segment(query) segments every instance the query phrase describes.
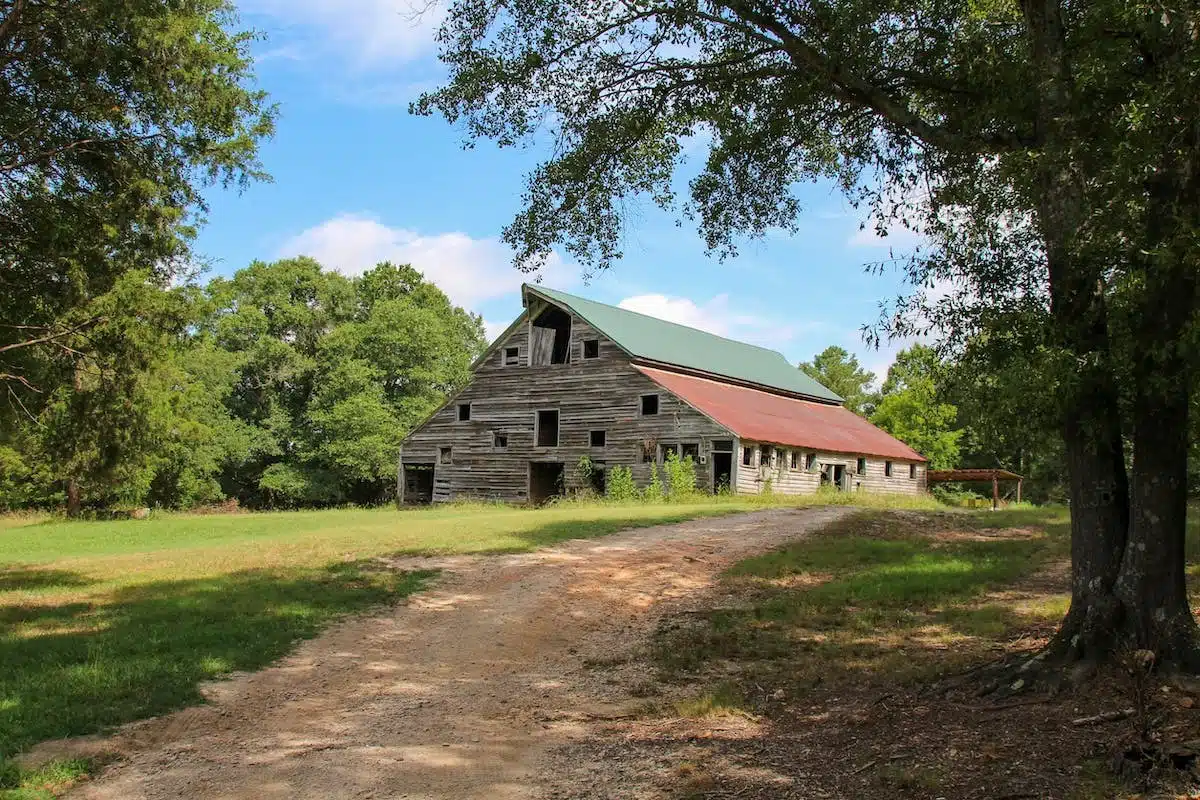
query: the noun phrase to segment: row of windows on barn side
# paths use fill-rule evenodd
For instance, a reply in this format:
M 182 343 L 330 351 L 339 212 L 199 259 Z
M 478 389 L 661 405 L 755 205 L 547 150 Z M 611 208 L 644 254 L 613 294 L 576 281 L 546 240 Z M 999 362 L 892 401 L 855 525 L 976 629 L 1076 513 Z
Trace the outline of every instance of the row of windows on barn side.
M 558 409 L 544 409 L 535 411 L 535 447 L 558 447 L 560 439 L 560 413 Z M 646 394 L 639 397 L 639 413 L 643 416 L 654 416 L 659 414 L 660 407 L 659 394 Z M 699 444 L 682 444 L 660 446 L 658 456 L 664 460 L 667 452 L 674 446 L 676 454 L 686 458 L 689 454 L 698 460 Z M 593 448 L 607 448 L 607 431 L 603 429 L 589 430 L 589 446 Z M 501 451 L 508 448 L 508 433 L 503 430 L 492 430 L 492 450 Z M 457 404 L 455 414 L 458 422 L 468 422 L 472 420 L 473 404 L 469 402 Z M 453 454 L 450 446 L 439 447 L 439 463 L 452 463 Z M 723 443 L 726 452 L 732 452 L 732 441 Z M 650 457 L 643 456 L 643 461 L 653 460 L 653 450 Z
M 742 448 L 742 465 L 749 467 L 757 466 L 763 469 L 776 469 L 781 473 L 785 471 L 813 471 L 817 469 L 817 456 L 815 452 L 807 452 L 799 450 L 786 450 L 778 447 L 747 445 Z M 857 457 L 855 474 L 861 476 L 866 474 L 868 460 L 864 457 Z M 884 462 L 886 477 L 894 477 L 894 463 L 889 460 Z M 910 463 L 908 467 L 909 471 L 909 479 L 915 480 L 917 476 L 917 465 Z

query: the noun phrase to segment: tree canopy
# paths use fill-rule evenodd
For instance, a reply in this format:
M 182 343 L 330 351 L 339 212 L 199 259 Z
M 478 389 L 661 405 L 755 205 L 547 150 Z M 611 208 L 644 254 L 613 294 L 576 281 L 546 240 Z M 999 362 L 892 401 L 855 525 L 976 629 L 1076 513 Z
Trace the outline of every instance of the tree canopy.
M 815 356 L 811 362 L 801 362 L 799 368 L 824 386 L 843 398 L 845 407 L 863 416 L 870 417 L 878 398 L 872 387 L 876 377 L 873 373 L 861 367 L 856 357 L 841 347 L 832 345 Z
M 945 401 L 941 393 L 945 366 L 932 348 L 918 344 L 898 354 L 884 382 L 879 401 L 871 417 L 872 422 L 908 444 L 927 458 L 931 469 L 950 469 L 959 465 L 959 442 L 962 432 L 956 425 L 958 413 L 955 406 Z
M 74 361 L 91 343 L 82 334 L 103 323 L 99 307 L 88 306 L 112 289 L 124 273 L 139 270 L 162 285 L 193 265 L 190 244 L 205 209 L 201 187 L 214 182 L 235 186 L 266 178 L 257 156 L 258 143 L 273 132 L 275 110 L 254 83 L 249 48 L 254 35 L 240 29 L 229 0 L 184 0 L 180 2 L 64 2 L 60 0 L 6 0 L 0 5 L 0 255 L 0 379 L 49 392 L 74 369 Z

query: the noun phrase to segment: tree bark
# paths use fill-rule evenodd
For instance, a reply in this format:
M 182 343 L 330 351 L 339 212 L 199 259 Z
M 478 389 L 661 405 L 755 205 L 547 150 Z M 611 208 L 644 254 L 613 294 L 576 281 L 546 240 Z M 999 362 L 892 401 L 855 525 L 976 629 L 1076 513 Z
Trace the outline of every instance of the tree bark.
M 78 482 L 74 477 L 67 480 L 66 492 L 67 498 L 67 516 L 73 518 L 79 516 L 81 508 L 80 490 Z
M 1190 238 L 1182 233 L 1196 229 L 1200 220 L 1200 185 L 1190 158 L 1179 158 L 1175 149 L 1167 150 L 1156 173 L 1146 182 L 1145 240 L 1132 258 L 1143 284 L 1143 299 L 1136 309 L 1134 323 L 1134 449 L 1129 536 L 1116 590 L 1125 612 L 1124 632 L 1131 645 L 1155 652 L 1160 662 L 1195 670 L 1200 668 L 1200 634 L 1187 599 L 1185 565 L 1189 412 L 1193 374 L 1188 343 L 1200 285 Z

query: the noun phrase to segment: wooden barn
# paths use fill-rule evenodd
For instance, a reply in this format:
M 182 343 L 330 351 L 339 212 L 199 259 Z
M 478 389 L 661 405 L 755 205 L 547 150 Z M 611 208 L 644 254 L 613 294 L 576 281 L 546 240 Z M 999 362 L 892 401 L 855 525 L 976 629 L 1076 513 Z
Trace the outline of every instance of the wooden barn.
M 808 493 L 825 484 L 847 491 L 917 493 L 926 487 L 926 461 L 918 452 L 841 406 L 841 399 L 788 362 L 780 353 L 539 286 L 522 287 L 524 311 L 474 364 L 471 382 L 404 440 L 400 456 L 399 487 L 403 503 L 482 499 L 537 503 L 589 481 L 600 490 L 604 469 L 619 465 L 631 468 L 636 482 L 644 487 L 670 451 L 694 458 L 698 486 L 709 492 L 724 487 L 738 493 Z M 577 466 L 584 455 L 597 467 L 587 479 Z

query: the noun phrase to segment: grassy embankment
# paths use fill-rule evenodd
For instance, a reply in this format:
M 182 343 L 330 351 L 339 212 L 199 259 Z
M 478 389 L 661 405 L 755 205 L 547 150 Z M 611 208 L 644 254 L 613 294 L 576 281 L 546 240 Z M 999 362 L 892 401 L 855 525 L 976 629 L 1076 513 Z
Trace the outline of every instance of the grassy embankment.
M 803 541 L 736 564 L 723 575 L 720 607 L 667 620 L 655 638 L 649 657 L 667 691 L 646 705 L 650 716 L 699 719 L 732 715 L 773 722 L 763 749 L 803 740 L 816 725 L 836 729 L 851 719 L 843 751 L 793 756 L 799 762 L 821 761 L 823 789 L 870 797 L 958 796 L 1009 777 L 1005 771 L 1040 747 L 1054 753 L 1044 767 L 1055 776 L 1025 775 L 1026 781 L 1046 780 L 1042 792 L 1079 799 L 1117 796 L 1124 787 L 1076 749 L 1088 736 L 1070 728 L 1070 717 L 1083 715 L 1076 704 L 1127 705 L 1118 680 L 1113 689 L 1106 683 L 1090 697 L 1005 711 L 1025 718 L 1007 719 L 969 699 L 944 700 L 921 693 L 933 678 L 1037 647 L 1053 633 L 1069 604 L 1069 515 L 1061 508 L 909 515 L 870 510 L 841 520 Z M 932 723 L 940 735 L 960 743 L 941 752 L 932 744 L 917 756 L 887 754 Z M 681 796 L 698 796 L 713 788 L 750 792 L 718 771 L 681 780 Z M 963 757 L 975 735 L 994 763 L 969 764 Z M 1194 608 L 1200 600 L 1200 565 L 1188 566 Z M 1200 553 L 1200 527 L 1191 526 L 1188 554 Z M 1061 747 L 1043 738 L 1048 731 L 1064 732 Z

